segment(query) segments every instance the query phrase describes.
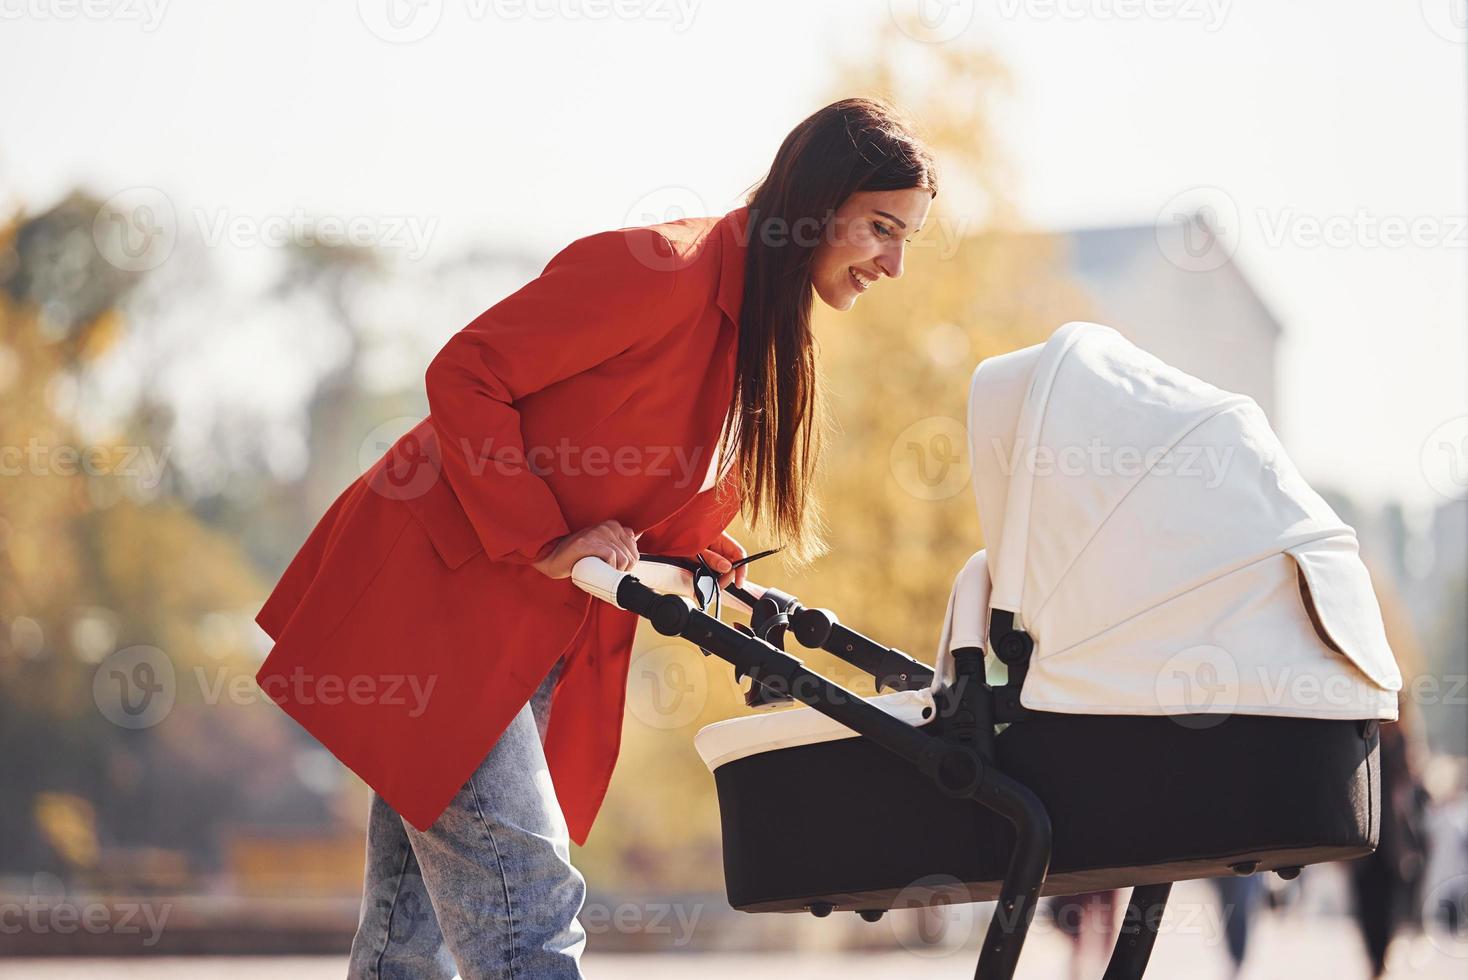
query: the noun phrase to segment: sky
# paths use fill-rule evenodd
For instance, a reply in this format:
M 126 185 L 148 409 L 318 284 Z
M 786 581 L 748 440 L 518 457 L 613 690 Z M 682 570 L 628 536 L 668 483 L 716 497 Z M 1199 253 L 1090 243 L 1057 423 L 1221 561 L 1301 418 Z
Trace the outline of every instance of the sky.
M 826 101 L 837 60 L 873 54 L 875 28 L 910 0 L 370 0 L 313 5 L 266 0 L 188 5 L 149 0 L 0 0 L 0 199 L 42 208 L 77 185 L 105 198 L 157 188 L 185 225 L 247 257 L 269 230 L 299 213 L 335 215 L 412 259 L 479 241 L 546 255 L 595 230 L 658 220 L 670 207 L 716 215 L 738 204 L 792 126 Z M 902 44 L 966 44 L 996 52 L 1013 81 L 994 101 L 996 129 L 1022 219 L 1040 230 L 1154 222 L 1184 204 L 1206 200 L 1222 218 L 1235 259 L 1283 326 L 1278 428 L 1306 475 L 1375 502 L 1394 497 L 1422 510 L 1463 492 L 1468 458 L 1468 19 L 1464 0 L 1401 0 L 1397 3 L 1237 0 L 925 0 L 929 33 Z

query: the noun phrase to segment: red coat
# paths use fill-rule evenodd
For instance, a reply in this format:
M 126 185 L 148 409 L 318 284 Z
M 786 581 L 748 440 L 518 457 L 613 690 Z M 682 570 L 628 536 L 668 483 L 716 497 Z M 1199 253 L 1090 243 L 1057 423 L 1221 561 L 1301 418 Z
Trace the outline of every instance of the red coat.
M 562 249 L 537 277 L 453 335 L 425 374 L 430 414 L 342 493 L 313 530 L 256 618 L 276 643 L 256 677 L 264 692 L 420 830 L 430 827 L 562 654 L 568 658 L 555 692 L 545 747 L 550 773 L 573 839 L 583 845 L 611 778 L 619 746 L 630 650 L 637 618 L 530 567 L 563 533 L 613 518 L 642 533 L 641 552 L 691 556 L 714 542 L 740 509 L 737 472 L 723 475 L 724 501 L 701 488 L 731 399 L 744 276 L 747 206 L 724 215 L 591 234 Z

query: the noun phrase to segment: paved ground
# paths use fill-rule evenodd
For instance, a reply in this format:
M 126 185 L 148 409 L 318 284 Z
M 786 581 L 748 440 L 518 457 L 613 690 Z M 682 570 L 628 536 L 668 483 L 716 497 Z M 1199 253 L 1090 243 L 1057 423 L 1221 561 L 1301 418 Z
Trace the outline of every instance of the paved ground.
M 787 976 L 810 980 L 949 980 L 971 976 L 976 954 L 970 947 L 949 954 L 804 952 L 755 955 L 692 954 L 657 956 L 589 954 L 582 963 L 589 980 L 747 980 L 752 976 Z M 263 959 L 162 959 L 119 961 L 73 960 L 14 960 L 0 963 L 0 975 L 9 980 L 96 980 L 100 978 L 178 980 L 341 980 L 344 962 L 335 958 Z M 1265 919 L 1259 921 L 1242 980 L 1365 980 L 1361 946 L 1349 921 Z M 1165 980 L 1224 980 L 1228 975 L 1219 946 L 1196 935 L 1175 934 L 1162 936 L 1147 975 Z M 1449 944 L 1420 936 L 1403 938 L 1395 944 L 1391 976 L 1421 980 L 1461 980 L 1468 972 L 1468 942 Z M 1066 976 L 1067 940 L 1050 930 L 1034 934 L 1020 963 L 1019 977 L 1061 980 Z M 1102 975 L 1098 966 L 1083 973 L 1085 980 Z

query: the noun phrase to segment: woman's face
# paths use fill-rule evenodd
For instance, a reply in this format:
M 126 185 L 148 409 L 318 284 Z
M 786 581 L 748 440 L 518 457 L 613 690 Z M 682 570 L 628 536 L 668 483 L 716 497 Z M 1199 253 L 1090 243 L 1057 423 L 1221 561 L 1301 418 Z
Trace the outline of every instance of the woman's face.
M 902 274 L 905 244 L 925 223 L 932 200 L 930 191 L 921 187 L 899 190 L 867 191 L 852 193 L 834 215 L 813 256 L 811 272 L 814 289 L 824 303 L 839 311 L 849 310 L 861 293 L 876 287 L 882 277 L 896 278 Z

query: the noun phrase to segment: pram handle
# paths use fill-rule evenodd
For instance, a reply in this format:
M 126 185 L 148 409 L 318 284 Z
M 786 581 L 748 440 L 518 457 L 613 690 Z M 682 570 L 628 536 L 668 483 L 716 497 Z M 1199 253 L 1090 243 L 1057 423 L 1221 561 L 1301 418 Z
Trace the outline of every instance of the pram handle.
M 889 749 L 911 760 L 959 796 L 968 795 L 988 775 L 999 776 L 970 750 L 950 745 L 901 721 L 833 681 L 806 668 L 801 661 L 763 639 L 724 623 L 700 609 L 691 596 L 677 591 L 658 592 L 633 573 L 642 571 L 679 585 L 678 568 L 641 562 L 630 571 L 619 571 L 597 556 L 587 556 L 574 563 L 572 581 L 590 595 L 647 618 L 661 635 L 680 636 L 734 666 L 737 677 L 749 676 L 756 685 L 766 685 L 785 693 L 860 734 L 869 735 Z M 655 569 L 642 569 L 643 564 L 653 564 Z M 771 590 L 760 589 L 762 599 Z
M 693 573 L 680 567 L 664 563 L 639 560 L 630 570 L 620 571 L 600 557 L 588 556 L 577 561 L 573 567 L 571 578 L 576 585 L 594 597 L 618 606 L 617 592 L 623 582 L 632 578 L 661 593 L 696 598 Z M 755 602 L 766 594 L 766 588 L 747 580 L 742 588 L 731 586 L 725 587 L 723 602 L 740 612 L 751 614 Z
M 804 607 L 794 596 L 746 580 L 744 586 L 725 585 L 721 602 L 750 616 L 754 634 L 783 650 L 783 637 L 788 630 L 806 648 L 826 650 L 874 678 L 876 689 L 917 690 L 929 687 L 934 680 L 934 669 L 898 650 L 884 645 L 840 623 L 835 613 L 828 609 Z M 576 562 L 571 575 L 576 584 L 597 598 L 617 605 L 617 589 L 628 576 L 658 591 L 697 599 L 692 572 L 680 567 L 656 561 L 639 560 L 631 570 L 620 572 L 602 559 L 589 556 Z M 777 700 L 789 700 L 780 692 L 770 692 L 769 696 Z

